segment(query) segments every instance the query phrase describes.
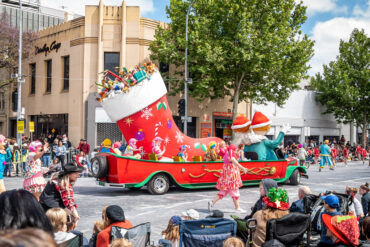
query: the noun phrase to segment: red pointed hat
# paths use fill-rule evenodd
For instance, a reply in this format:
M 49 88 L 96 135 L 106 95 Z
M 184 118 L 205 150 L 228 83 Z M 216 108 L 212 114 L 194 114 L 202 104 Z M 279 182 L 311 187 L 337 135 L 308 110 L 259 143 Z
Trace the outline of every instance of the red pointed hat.
M 251 123 L 251 122 L 247 117 L 241 116 L 237 116 L 233 123 L 231 127 L 231 129 L 239 129 L 244 128 L 250 125 Z
M 255 112 L 255 113 L 252 120 L 251 127 L 250 127 L 251 129 L 263 127 L 271 124 L 271 122 L 265 115 L 260 112 Z

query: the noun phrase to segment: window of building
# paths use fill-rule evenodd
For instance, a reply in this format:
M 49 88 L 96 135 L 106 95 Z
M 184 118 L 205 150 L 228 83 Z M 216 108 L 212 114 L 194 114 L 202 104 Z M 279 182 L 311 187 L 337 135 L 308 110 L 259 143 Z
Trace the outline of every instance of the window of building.
M 4 92 L 0 92 L 0 109 L 1 111 L 5 110 L 5 96 Z
M 119 63 L 120 57 L 120 53 L 118 52 L 105 52 L 104 55 L 104 70 L 109 70 L 115 73 L 118 73 L 117 67 L 119 67 L 120 61 Z M 109 77 L 113 80 L 115 78 L 111 77 Z
M 34 63 L 32 64 L 30 64 L 30 94 L 35 94 L 36 78 L 36 64 Z
M 65 56 L 64 58 L 63 56 L 63 91 L 68 91 L 69 89 L 69 77 L 70 61 L 69 56 Z
M 46 88 L 45 92 L 47 93 L 51 93 L 52 79 L 52 60 L 47 60 L 46 63 Z

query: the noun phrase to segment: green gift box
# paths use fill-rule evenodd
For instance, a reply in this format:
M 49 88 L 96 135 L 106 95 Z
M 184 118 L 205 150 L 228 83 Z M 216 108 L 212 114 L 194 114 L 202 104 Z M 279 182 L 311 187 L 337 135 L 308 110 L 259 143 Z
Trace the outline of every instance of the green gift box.
M 145 71 L 141 70 L 137 72 L 132 76 L 136 79 L 137 83 L 138 83 L 142 81 L 147 78 Z

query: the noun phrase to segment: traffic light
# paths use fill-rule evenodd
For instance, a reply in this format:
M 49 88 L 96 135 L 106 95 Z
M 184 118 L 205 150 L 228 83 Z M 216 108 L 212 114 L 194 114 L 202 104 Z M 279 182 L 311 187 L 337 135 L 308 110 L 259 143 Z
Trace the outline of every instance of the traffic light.
M 185 99 L 180 99 L 178 102 L 178 112 L 180 116 L 184 116 L 185 114 Z

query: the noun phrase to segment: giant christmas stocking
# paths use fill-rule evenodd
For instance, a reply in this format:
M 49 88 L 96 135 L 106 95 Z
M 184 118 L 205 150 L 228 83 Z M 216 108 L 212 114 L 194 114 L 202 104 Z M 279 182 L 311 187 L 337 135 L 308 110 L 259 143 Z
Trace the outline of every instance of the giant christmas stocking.
M 125 93 L 115 94 L 102 100 L 102 105 L 107 113 L 111 120 L 117 123 L 126 141 L 134 137 L 137 141 L 137 148 L 143 147 L 141 152 L 142 158 L 148 158 L 148 154 L 153 152 L 153 140 L 163 139 L 159 148 L 164 152 L 163 157 L 171 158 L 179 153 L 179 147 L 183 145 L 187 146 L 188 161 L 194 156 L 203 156 L 205 154 L 206 148 L 211 141 L 215 141 L 218 143 L 223 140 L 215 137 L 196 139 L 184 135 L 178 128 L 173 119 L 166 96 L 167 90 L 159 72 L 154 72 L 150 80 L 146 79 L 130 88 L 129 92 Z

